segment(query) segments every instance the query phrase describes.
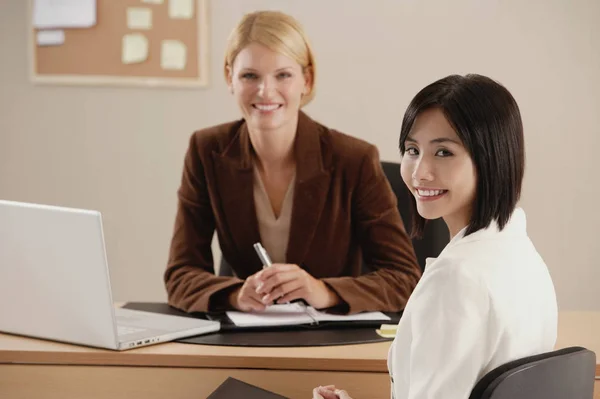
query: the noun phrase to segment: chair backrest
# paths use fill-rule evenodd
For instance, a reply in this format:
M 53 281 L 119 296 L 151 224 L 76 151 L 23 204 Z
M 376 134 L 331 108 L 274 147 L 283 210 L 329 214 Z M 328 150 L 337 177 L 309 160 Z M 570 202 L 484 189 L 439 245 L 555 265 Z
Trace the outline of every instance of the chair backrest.
M 426 225 L 422 239 L 412 239 L 412 243 L 416 254 L 417 260 L 422 270 L 424 270 L 426 257 L 437 257 L 449 241 L 449 233 L 446 225 L 441 218 L 434 220 L 429 220 Z M 412 212 L 410 202 L 412 199 L 412 195 L 401 178 L 400 171 L 400 163 L 388 162 L 381 162 L 385 174 L 397 199 L 398 208 L 407 232 L 410 234 L 412 223 Z
M 412 242 L 416 255 L 418 263 L 423 271 L 424 269 L 426 257 L 437 257 L 449 241 L 449 233 L 445 224 L 442 219 L 428 221 L 422 239 L 413 239 Z M 400 174 L 400 164 L 392 162 L 384 162 L 380 162 L 384 172 L 397 198 L 397 206 L 406 229 L 410 233 L 412 218 L 410 203 L 412 199 L 412 195 L 402 180 Z M 219 272 L 219 276 L 233 276 L 233 272 L 231 266 L 222 258 L 220 263 Z M 369 271 L 363 267 L 363 274 Z
M 592 399 L 594 386 L 596 363 L 595 353 L 582 347 L 571 347 L 558 350 L 516 360 L 500 366 L 486 374 L 476 385 L 468 399 Z
M 221 259 L 218 271 L 218 275 L 221 276 L 231 277 L 235 276 L 233 269 L 223 256 L 221 256 Z

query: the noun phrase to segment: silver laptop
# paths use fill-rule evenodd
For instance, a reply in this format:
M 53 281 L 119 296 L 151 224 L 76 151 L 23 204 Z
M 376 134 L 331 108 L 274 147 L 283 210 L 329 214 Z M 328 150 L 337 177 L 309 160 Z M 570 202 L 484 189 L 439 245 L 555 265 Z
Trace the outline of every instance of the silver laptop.
M 94 211 L 15 202 L 0 200 L 0 331 L 8 333 L 116 350 L 124 350 L 220 330 L 220 322 L 125 309 L 115 308 L 113 304 L 103 233 L 101 213 Z

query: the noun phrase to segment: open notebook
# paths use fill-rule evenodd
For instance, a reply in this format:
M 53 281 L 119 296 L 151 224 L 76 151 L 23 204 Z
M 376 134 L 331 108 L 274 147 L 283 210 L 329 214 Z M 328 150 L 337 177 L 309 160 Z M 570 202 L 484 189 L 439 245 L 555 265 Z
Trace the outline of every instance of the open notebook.
M 337 321 L 390 321 L 390 317 L 380 312 L 366 312 L 349 315 L 337 315 L 319 311 L 310 306 L 307 306 L 299 302 L 285 304 L 279 304 L 268 306 L 264 312 L 251 312 L 227 311 L 226 313 L 229 318 L 236 326 L 243 327 L 260 327 L 293 325 L 308 324 L 319 324 L 320 322 Z

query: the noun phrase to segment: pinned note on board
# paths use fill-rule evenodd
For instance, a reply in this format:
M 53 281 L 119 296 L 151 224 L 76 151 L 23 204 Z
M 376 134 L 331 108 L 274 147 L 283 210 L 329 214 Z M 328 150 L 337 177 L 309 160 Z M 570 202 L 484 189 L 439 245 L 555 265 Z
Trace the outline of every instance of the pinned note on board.
M 63 28 L 88 28 L 96 24 L 96 0 L 34 0 L 33 7 L 33 23 L 34 27 L 40 29 Z
M 123 36 L 122 41 L 122 64 L 131 64 L 138 63 L 142 62 L 146 60 L 148 56 L 148 40 L 143 34 L 138 33 L 128 34 Z
M 169 5 L 168 9 L 169 17 L 175 19 L 191 19 L 194 15 L 194 0 L 169 0 Z
M 147 30 L 151 29 L 152 25 L 152 10 L 148 8 L 142 7 L 129 7 L 127 10 L 127 25 L 129 29 L 136 30 Z
M 65 40 L 65 34 L 63 30 L 42 30 L 37 32 L 36 39 L 37 45 L 42 46 L 58 46 L 64 44 Z
M 168 70 L 184 70 L 187 60 L 187 49 L 185 45 L 181 42 L 177 40 L 163 40 L 161 44 L 161 68 Z

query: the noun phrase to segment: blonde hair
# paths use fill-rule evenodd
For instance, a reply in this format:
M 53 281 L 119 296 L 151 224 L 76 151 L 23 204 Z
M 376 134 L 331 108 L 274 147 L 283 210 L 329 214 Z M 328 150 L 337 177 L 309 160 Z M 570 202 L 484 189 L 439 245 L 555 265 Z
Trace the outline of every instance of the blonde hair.
M 304 73 L 309 72 L 311 77 L 310 91 L 304 95 L 301 101 L 301 106 L 308 104 L 315 96 L 315 64 L 313 52 L 307 37 L 298 21 L 286 14 L 276 11 L 257 11 L 244 16 L 232 32 L 229 37 L 225 54 L 224 68 L 225 78 L 228 79 L 228 68 L 232 69 L 234 60 L 242 49 L 252 43 L 258 43 L 276 52 L 284 55 L 295 61 L 301 66 Z

